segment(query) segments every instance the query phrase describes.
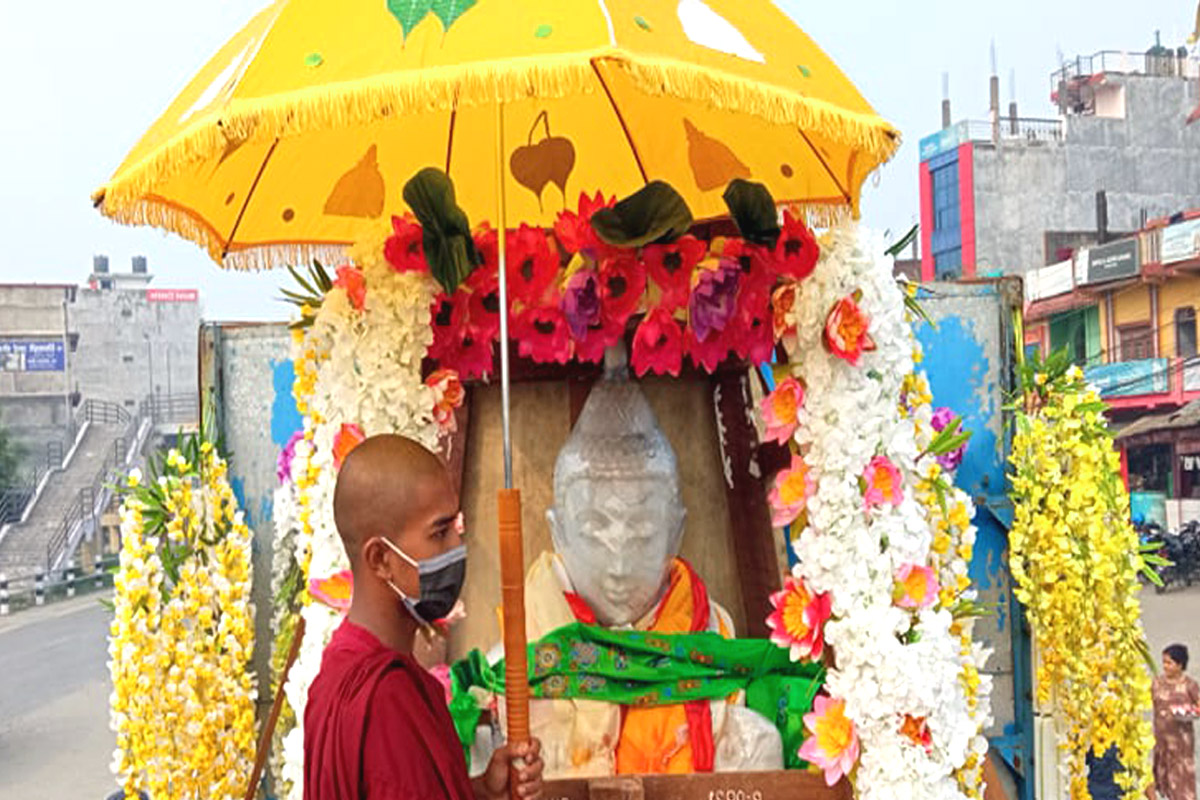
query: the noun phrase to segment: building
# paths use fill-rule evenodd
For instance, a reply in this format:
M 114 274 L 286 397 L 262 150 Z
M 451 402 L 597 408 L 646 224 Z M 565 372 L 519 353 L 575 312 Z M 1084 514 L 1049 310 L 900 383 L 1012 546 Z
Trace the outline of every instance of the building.
M 943 103 L 943 130 L 920 140 L 920 183 L 922 276 L 925 280 L 967 278 L 988 274 L 1024 275 L 1029 269 L 1063 261 L 1079 247 L 1143 228 L 1148 220 L 1200 205 L 1200 125 L 1185 125 L 1190 112 L 1196 107 L 1200 63 L 1183 51 L 1175 52 L 1156 47 L 1145 53 L 1104 52 L 1067 63 L 1051 77 L 1051 100 L 1058 106 L 1055 118 L 1021 118 L 1013 102 L 1006 117 L 1000 114 L 998 78 L 992 77 L 990 120 L 951 122 L 948 100 Z
M 128 273 L 112 273 L 106 256 L 96 256 L 87 286 L 0 284 L 0 425 L 23 447 L 27 470 L 59 462 L 73 440 L 80 404 L 91 399 L 120 407 L 130 414 L 183 405 L 195 410 L 198 390 L 197 361 L 201 308 L 197 289 L 153 289 L 153 278 L 143 257 L 135 257 Z
M 1059 263 L 1030 270 L 1026 276 L 1026 348 L 1046 353 L 1065 347 L 1108 403 L 1135 503 L 1153 502 L 1161 509 L 1162 521 L 1176 526 L 1181 519 L 1200 518 L 1200 431 L 1190 421 L 1198 415 L 1181 412 L 1200 399 L 1200 358 L 1197 351 L 1197 309 L 1200 305 L 1200 209 L 1149 222 L 1140 232 L 1099 245 L 1083 247 Z

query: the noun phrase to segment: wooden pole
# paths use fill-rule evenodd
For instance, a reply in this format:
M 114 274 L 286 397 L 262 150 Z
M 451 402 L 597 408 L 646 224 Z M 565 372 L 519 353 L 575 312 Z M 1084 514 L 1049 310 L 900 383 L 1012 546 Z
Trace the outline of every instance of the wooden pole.
M 528 743 L 530 737 L 528 665 L 527 660 L 524 591 L 524 562 L 522 536 L 520 491 L 516 489 L 501 489 L 498 495 L 499 544 L 505 662 L 505 692 L 507 715 L 508 742 L 512 744 Z M 518 800 L 516 780 L 510 778 L 511 797 Z
M 290 671 L 298 655 L 305 631 L 305 620 L 301 616 L 297 622 L 288 655 L 267 723 L 260 737 L 257 749 L 253 771 L 244 796 L 244 800 L 254 800 L 270 748 L 275 728 L 282 710 L 282 705 L 285 697 L 284 691 Z

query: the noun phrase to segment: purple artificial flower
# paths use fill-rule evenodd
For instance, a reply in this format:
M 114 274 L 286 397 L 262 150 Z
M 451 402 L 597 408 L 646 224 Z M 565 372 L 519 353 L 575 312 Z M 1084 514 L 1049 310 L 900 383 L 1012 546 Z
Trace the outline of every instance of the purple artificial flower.
M 966 442 L 958 448 L 946 454 L 939 455 L 935 458 L 944 470 L 951 471 L 956 470 L 962 462 L 966 449 Z M 940 432 L 948 426 L 957 416 L 951 408 L 942 406 L 935 409 L 931 422 L 933 429 Z
M 295 454 L 296 444 L 304 438 L 304 432 L 300 430 L 294 433 L 280 453 L 277 462 L 277 477 L 280 483 L 283 484 L 291 479 L 291 467 Z
M 702 269 L 698 271 L 696 284 L 691 293 L 688 309 L 691 327 L 697 341 L 704 342 L 710 333 L 723 331 L 735 312 L 741 269 L 736 261 L 723 259 L 716 269 Z
M 572 275 L 566 285 L 562 301 L 562 310 L 566 318 L 569 329 L 576 340 L 585 339 L 589 329 L 599 323 L 601 317 L 600 294 L 600 285 L 596 272 L 590 269 L 581 269 Z

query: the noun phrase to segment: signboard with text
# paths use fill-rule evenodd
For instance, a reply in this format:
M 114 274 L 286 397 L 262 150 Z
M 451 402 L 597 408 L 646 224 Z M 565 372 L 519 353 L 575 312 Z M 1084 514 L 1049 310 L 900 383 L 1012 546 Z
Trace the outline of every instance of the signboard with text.
M 198 302 L 198 290 L 194 289 L 146 289 L 146 298 L 148 302 L 181 303 L 191 303 Z
M 8 341 L 0 340 L 0 371 L 9 372 L 62 372 L 65 368 L 63 341 Z
M 1086 257 L 1085 283 L 1093 284 L 1138 276 L 1140 265 L 1138 239 L 1132 238 L 1090 248 L 1085 251 Z
M 1193 219 L 1171 225 L 1162 230 L 1161 241 L 1161 263 L 1166 264 L 1175 263 L 1195 258 L 1200 256 L 1200 219 Z
M 941 154 L 955 149 L 970 140 L 966 125 L 960 122 L 956 124 L 921 139 L 919 145 L 919 158 L 922 162 L 927 161 Z

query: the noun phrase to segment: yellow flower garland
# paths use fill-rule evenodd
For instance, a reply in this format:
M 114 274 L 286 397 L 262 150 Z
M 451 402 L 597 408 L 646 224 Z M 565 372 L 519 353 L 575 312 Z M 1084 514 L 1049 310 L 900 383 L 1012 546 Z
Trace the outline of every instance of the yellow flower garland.
M 1065 358 L 1055 356 L 1046 365 L 1035 364 L 1023 367 L 1024 403 L 1018 414 L 1011 458 L 1015 520 L 1009 535 L 1012 573 L 1017 586 L 1016 595 L 1028 611 L 1040 657 L 1037 667 L 1037 703 L 1052 707 L 1067 724 L 1062 746 L 1068 757 L 1072 797 L 1088 799 L 1086 756 L 1090 749 L 1101 755 L 1115 744 L 1124 772 L 1118 774 L 1122 786 L 1139 794 L 1149 780 L 1149 757 L 1154 741 L 1145 713 L 1151 706 L 1148 656 L 1140 619 L 1138 570 L 1142 567 L 1137 535 L 1130 521 L 1127 494 L 1120 480 L 1120 463 L 1102 414 L 1104 406 L 1095 390 L 1087 386 L 1078 367 L 1065 368 Z
M 145 789 L 151 796 L 219 800 L 241 797 L 248 781 L 255 749 L 255 691 L 252 673 L 247 669 L 253 652 L 253 607 L 251 603 L 251 537 L 226 476 L 226 463 L 209 443 L 192 445 L 191 460 L 172 449 L 159 480 L 143 487 L 139 471 L 129 475 L 130 492 L 121 509 L 123 551 L 115 578 L 114 619 L 110 628 L 110 666 L 114 687 L 111 704 L 117 748 L 112 766 L 130 799 Z

